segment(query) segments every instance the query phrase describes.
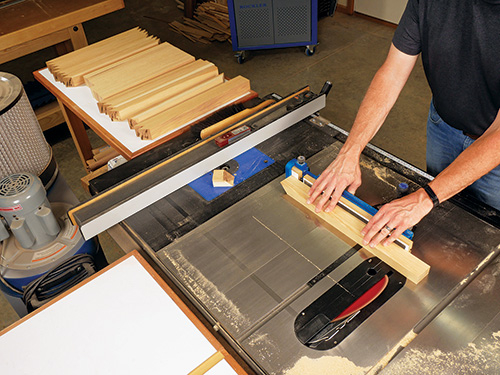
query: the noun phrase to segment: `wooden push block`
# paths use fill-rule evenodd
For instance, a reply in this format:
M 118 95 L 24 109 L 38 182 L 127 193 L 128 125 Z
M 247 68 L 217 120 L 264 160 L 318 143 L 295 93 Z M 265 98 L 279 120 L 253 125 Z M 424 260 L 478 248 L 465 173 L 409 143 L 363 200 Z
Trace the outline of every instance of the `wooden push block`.
M 342 208 L 338 206 L 329 213 L 323 211 L 316 213 L 314 204 L 307 204 L 309 187 L 294 177 L 291 176 L 280 182 L 288 195 L 315 215 L 359 244 L 369 252 L 383 261 L 414 283 L 417 284 L 425 278 L 429 272 L 430 266 L 404 249 L 393 243 L 388 246 L 379 245 L 373 248 L 363 244 L 363 239 L 361 232 L 365 225 L 363 222 Z M 341 198 L 342 202 L 353 208 L 357 207 L 344 198 Z M 402 235 L 399 239 L 411 245 L 411 241 Z M 370 217 L 372 216 L 363 211 L 365 217 Z
M 225 170 L 214 170 L 213 173 L 212 182 L 214 187 L 230 187 L 234 186 L 234 181 L 235 177 L 231 174 Z

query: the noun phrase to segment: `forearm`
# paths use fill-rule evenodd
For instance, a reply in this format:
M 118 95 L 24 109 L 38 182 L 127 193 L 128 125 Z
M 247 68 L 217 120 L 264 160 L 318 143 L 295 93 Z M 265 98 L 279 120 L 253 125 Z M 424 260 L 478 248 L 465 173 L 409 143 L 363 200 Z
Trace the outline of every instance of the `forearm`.
M 459 155 L 456 160 L 452 163 L 444 170 L 429 184 L 436 194 L 440 202 L 444 201 L 448 199 L 461 191 L 489 172 L 500 164 L 500 110 L 495 120 L 487 131 L 476 141 Z

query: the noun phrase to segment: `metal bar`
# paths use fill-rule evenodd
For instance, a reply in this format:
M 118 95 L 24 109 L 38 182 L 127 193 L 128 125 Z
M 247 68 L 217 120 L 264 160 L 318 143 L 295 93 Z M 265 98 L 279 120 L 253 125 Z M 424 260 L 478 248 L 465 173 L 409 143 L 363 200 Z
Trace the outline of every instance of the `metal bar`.
M 326 95 L 322 95 L 288 113 L 258 130 L 210 155 L 203 158 L 196 163 L 185 168 L 157 183 L 153 181 L 149 184 L 151 188 L 126 196 L 124 201 L 111 207 L 103 213 L 105 201 L 95 203 L 95 213 L 88 209 L 84 212 L 73 212 L 74 218 L 80 226 L 80 230 L 85 240 L 101 233 L 112 226 L 124 220 L 135 213 L 150 205 L 224 163 L 293 125 L 323 108 L 326 103 Z M 180 165 L 186 160 L 183 155 L 175 161 Z M 155 175 L 161 175 L 160 171 L 155 171 Z

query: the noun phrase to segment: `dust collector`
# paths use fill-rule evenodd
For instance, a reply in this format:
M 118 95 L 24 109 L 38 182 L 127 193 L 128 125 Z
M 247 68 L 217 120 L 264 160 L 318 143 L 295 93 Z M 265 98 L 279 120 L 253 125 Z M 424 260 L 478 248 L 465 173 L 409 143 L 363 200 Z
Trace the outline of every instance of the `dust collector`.
M 84 241 L 77 227 L 73 226 L 67 216 L 67 211 L 79 202 L 60 175 L 50 147 L 47 143 L 19 79 L 11 74 L 0 72 L 0 238 L 1 242 L 0 265 L 0 288 L 17 313 L 21 316 L 45 303 L 105 265 L 105 260 L 96 240 Z

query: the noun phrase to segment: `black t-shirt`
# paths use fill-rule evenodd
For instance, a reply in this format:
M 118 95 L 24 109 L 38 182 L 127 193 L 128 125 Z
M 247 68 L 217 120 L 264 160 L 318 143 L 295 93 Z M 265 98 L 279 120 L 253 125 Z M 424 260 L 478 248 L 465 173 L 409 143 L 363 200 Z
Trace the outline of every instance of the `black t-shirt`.
M 436 110 L 446 123 L 469 134 L 480 135 L 491 125 L 500 107 L 500 0 L 409 0 L 408 4 L 393 38 L 393 45 L 402 52 L 411 55 L 422 53 L 423 66 L 431 89 Z

